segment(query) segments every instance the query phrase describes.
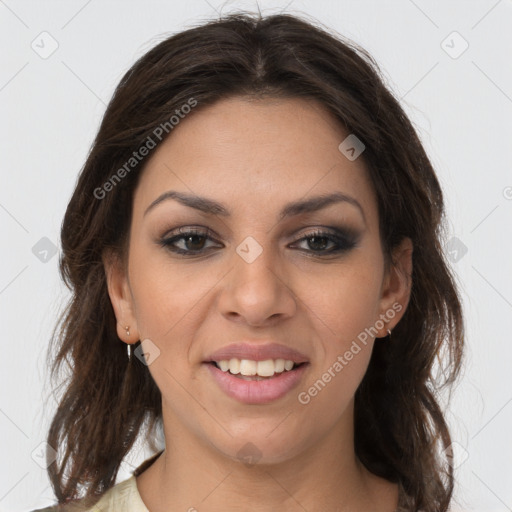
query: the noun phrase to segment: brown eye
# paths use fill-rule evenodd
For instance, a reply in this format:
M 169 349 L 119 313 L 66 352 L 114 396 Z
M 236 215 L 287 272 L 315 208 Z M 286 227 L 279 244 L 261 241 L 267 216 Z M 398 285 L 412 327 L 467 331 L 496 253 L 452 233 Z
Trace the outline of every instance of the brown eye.
M 191 236 L 183 237 L 183 238 L 186 248 L 193 251 L 196 250 L 201 250 L 204 246 L 205 245 L 206 237 L 204 237 L 200 235 L 189 235 Z
M 356 246 L 357 242 L 357 238 L 356 234 L 339 230 L 332 231 L 317 231 L 307 234 L 292 245 L 291 247 L 297 247 L 301 250 L 321 256 L 335 254 L 345 252 Z
M 323 236 L 315 236 L 307 238 L 309 247 L 313 250 L 316 251 L 320 250 L 321 251 L 326 249 L 330 241 L 327 237 Z
M 174 236 L 170 233 L 171 236 L 166 236 L 159 241 L 160 245 L 172 252 L 184 255 L 200 255 L 206 253 L 206 251 L 216 245 L 220 245 L 209 235 L 209 230 L 189 229 L 179 228 L 181 229 L 173 231 L 179 233 Z M 211 246 L 207 246 L 207 242 L 212 242 Z

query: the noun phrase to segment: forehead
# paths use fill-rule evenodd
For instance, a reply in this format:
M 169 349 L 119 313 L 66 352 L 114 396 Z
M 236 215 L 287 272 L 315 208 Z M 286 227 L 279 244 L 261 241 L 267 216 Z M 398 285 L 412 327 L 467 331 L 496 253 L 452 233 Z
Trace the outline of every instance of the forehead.
M 284 203 L 312 195 L 325 194 L 340 191 L 355 197 L 361 202 L 369 217 L 376 216 L 376 201 L 363 159 L 349 160 L 339 151 L 338 146 L 350 134 L 318 102 L 300 99 L 257 99 L 231 98 L 197 110 L 180 121 L 171 134 L 154 152 L 143 171 L 135 196 L 134 212 L 144 209 L 160 194 L 171 189 L 214 198 L 226 204 L 233 203 L 233 207 L 242 207 L 253 214 L 262 215 L 261 205 L 280 207 Z

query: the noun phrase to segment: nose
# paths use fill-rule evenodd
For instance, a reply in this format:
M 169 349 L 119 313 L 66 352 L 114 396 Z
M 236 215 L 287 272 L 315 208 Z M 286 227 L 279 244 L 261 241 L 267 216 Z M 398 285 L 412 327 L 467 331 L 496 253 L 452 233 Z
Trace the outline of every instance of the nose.
M 251 326 L 268 326 L 291 317 L 295 314 L 297 307 L 296 299 L 290 283 L 279 269 L 275 256 L 271 254 L 271 250 L 267 248 L 252 261 L 245 259 L 238 254 L 233 254 L 234 266 L 223 281 L 224 285 L 219 300 L 219 307 L 223 315 L 231 321 L 243 322 Z

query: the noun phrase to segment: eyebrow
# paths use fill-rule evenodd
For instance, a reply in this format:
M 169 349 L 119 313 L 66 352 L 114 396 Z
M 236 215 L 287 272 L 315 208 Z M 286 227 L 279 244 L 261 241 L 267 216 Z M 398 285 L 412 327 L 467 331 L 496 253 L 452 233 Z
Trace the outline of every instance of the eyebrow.
M 289 203 L 282 209 L 279 215 L 279 222 L 288 217 L 296 216 L 301 214 L 315 212 L 336 203 L 345 202 L 355 206 L 360 212 L 366 224 L 364 211 L 360 203 L 353 197 L 340 192 L 316 196 L 304 200 L 300 200 Z M 145 211 L 143 215 L 144 216 L 158 205 L 167 200 L 173 199 L 187 207 L 193 208 L 209 215 L 219 215 L 223 217 L 230 217 L 230 212 L 221 204 L 213 200 L 200 196 L 188 194 L 171 190 L 164 193 L 152 202 Z

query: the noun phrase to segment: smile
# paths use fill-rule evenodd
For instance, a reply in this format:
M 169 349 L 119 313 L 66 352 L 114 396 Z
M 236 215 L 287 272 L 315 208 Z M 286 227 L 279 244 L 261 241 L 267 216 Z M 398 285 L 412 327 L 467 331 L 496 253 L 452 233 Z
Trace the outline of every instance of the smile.
M 241 403 L 254 405 L 270 403 L 283 397 L 298 385 L 310 363 L 296 363 L 292 361 L 283 359 L 259 361 L 233 358 L 229 360 L 213 361 L 205 364 L 210 374 L 224 393 L 230 397 Z

